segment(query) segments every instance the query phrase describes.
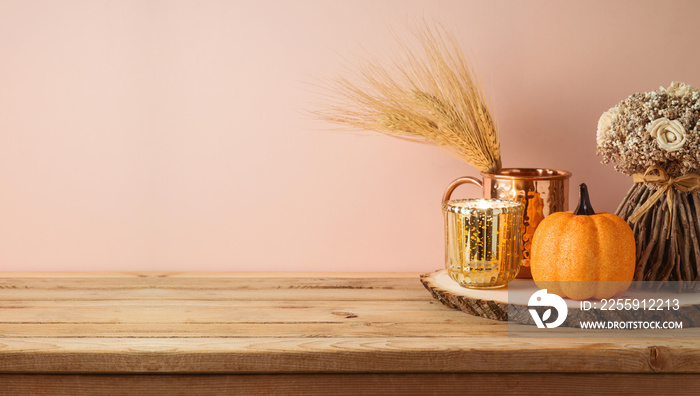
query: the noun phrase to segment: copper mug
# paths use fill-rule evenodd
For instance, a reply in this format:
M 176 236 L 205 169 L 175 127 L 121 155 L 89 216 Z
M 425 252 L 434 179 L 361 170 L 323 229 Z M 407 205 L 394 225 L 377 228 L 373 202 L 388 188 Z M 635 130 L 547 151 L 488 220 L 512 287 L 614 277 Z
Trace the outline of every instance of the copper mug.
M 531 278 L 530 269 L 530 250 L 532 238 L 538 224 L 548 215 L 555 212 L 568 210 L 568 183 L 571 173 L 566 171 L 549 169 L 527 168 L 504 168 L 495 174 L 481 173 L 483 181 L 473 177 L 460 177 L 449 184 L 443 196 L 443 203 L 449 200 L 454 189 L 462 184 L 474 184 L 483 188 L 483 198 L 492 199 L 508 200 L 522 202 L 525 206 L 523 217 L 522 238 L 522 262 L 517 278 Z

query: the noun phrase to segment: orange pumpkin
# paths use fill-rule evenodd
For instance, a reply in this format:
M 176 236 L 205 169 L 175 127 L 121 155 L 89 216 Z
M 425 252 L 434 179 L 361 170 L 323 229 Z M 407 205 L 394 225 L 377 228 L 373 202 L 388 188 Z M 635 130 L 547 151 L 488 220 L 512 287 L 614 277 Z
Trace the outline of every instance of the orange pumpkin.
M 633 279 L 635 268 L 635 240 L 632 230 L 622 218 L 613 214 L 605 213 L 595 213 L 591 208 L 586 185 L 581 183 L 579 205 L 575 211 L 552 213 L 540 223 L 533 236 L 530 267 L 533 279 L 538 287 L 561 296 L 577 300 L 610 298 L 620 294 L 627 290 Z

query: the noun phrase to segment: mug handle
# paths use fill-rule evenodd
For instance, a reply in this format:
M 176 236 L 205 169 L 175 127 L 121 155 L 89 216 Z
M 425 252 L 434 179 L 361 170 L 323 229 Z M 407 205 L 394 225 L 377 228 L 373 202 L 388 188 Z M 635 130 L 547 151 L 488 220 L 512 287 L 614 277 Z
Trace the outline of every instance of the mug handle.
M 443 205 L 450 199 L 451 195 L 455 188 L 462 184 L 473 184 L 478 186 L 483 187 L 482 181 L 476 178 L 467 176 L 465 177 L 461 177 L 456 179 L 449 184 L 446 189 L 443 196 L 442 201 Z

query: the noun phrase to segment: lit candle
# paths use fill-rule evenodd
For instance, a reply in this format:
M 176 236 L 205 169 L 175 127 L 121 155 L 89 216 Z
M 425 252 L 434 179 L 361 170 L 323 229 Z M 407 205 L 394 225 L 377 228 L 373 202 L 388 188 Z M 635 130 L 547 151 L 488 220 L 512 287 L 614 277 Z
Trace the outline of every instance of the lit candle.
M 446 246 L 446 268 L 450 276 L 462 286 L 474 288 L 489 288 L 502 287 L 515 277 L 519 269 L 521 261 L 521 241 L 520 234 L 524 205 L 518 202 L 489 199 L 468 199 L 464 200 L 452 200 L 444 203 Z

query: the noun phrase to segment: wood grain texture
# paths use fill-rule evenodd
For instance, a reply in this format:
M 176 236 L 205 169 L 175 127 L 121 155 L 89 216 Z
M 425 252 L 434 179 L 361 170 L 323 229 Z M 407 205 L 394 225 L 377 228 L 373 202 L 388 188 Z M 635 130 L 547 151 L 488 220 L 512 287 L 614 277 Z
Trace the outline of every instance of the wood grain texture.
M 438 277 L 445 274 L 444 270 L 423 274 L 420 277 L 422 283 L 435 299 L 439 301 L 444 305 L 451 308 L 462 311 L 475 316 L 502 321 L 508 321 L 509 317 L 509 305 L 507 301 L 503 302 L 479 298 L 468 295 L 468 288 L 459 293 L 453 292 L 449 289 L 441 286 Z
M 10 375 L 69 375 L 53 377 L 58 385 L 72 374 L 99 375 L 151 374 L 170 375 L 215 374 L 240 379 L 237 375 L 373 374 L 410 373 L 415 375 L 453 373 L 539 373 L 700 374 L 700 337 L 673 338 L 669 337 L 647 338 L 620 337 L 617 333 L 608 333 L 605 338 L 518 338 L 510 336 L 507 323 L 467 315 L 436 302 L 421 284 L 418 274 L 341 274 L 335 278 L 332 274 L 220 274 L 183 273 L 63 274 L 55 277 L 16 273 L 0 277 L 0 371 L 10 383 L 18 378 Z M 87 383 L 94 377 L 79 377 Z
M 79 394 L 122 396 L 140 395 L 144 396 L 237 395 L 350 395 L 381 394 L 409 395 L 414 394 L 437 395 L 508 395 L 576 394 L 606 395 L 649 394 L 696 395 L 697 379 L 696 375 L 678 374 L 663 374 L 651 376 L 632 374 L 523 374 L 513 373 L 491 374 L 394 374 L 354 374 L 348 375 L 326 374 L 264 375 L 192 375 L 188 376 L 164 375 L 0 375 L 0 395 L 40 395 L 71 396 Z

